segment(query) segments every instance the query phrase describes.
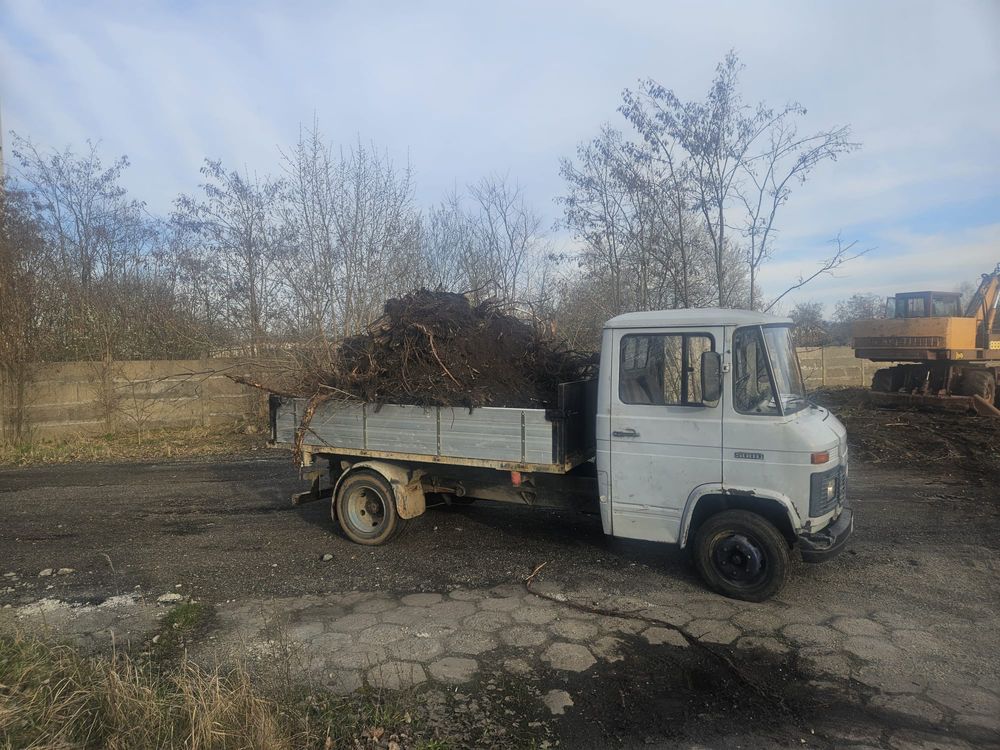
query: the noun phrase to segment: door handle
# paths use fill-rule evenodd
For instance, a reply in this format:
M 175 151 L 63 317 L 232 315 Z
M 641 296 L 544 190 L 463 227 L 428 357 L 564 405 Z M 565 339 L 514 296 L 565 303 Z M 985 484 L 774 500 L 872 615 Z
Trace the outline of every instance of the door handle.
M 625 430 L 616 430 L 612 432 L 613 437 L 628 438 L 632 438 L 639 437 L 639 433 L 634 429 L 630 428 Z

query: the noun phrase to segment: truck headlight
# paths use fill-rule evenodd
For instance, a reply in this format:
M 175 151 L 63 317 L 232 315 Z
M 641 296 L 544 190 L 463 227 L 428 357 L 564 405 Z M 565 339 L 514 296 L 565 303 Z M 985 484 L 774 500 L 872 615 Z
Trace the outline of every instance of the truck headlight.
M 810 517 L 816 517 L 821 516 L 833 510 L 838 502 L 838 495 L 841 467 L 836 467 L 829 470 L 812 474 L 810 480 Z
M 835 477 L 828 478 L 823 486 L 824 494 L 824 499 L 828 501 L 835 498 L 836 494 L 836 487 L 837 481 Z

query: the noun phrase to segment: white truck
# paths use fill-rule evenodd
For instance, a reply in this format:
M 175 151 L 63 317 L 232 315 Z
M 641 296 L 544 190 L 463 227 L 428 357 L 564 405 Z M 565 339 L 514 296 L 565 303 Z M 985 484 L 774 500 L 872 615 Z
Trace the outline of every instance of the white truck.
M 624 314 L 604 325 L 598 379 L 560 385 L 557 409 L 482 408 L 474 409 L 326 402 L 306 421 L 307 399 L 271 398 L 272 446 L 298 446 L 311 490 L 293 496 L 294 503 L 331 498 L 331 514 L 349 540 L 370 545 L 386 543 L 404 524 L 435 503 L 466 503 L 478 499 L 599 512 L 605 534 L 690 547 L 697 570 L 712 589 L 729 597 L 759 602 L 774 595 L 785 581 L 793 553 L 812 563 L 839 554 L 853 530 L 853 515 L 847 501 L 848 454 L 845 428 L 830 412 L 808 401 L 791 337 L 791 321 L 745 310 L 688 309 Z

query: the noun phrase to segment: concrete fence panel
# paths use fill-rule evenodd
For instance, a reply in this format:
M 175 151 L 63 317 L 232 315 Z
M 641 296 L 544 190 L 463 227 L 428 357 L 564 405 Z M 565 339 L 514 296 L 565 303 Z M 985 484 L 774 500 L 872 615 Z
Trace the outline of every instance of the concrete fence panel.
M 870 387 L 873 374 L 877 370 L 889 366 L 893 363 L 878 363 L 856 358 L 852 348 L 848 346 L 831 346 L 827 347 L 800 347 L 797 351 L 807 389 L 844 386 Z
M 41 363 L 31 367 L 20 399 L 16 395 L 18 389 L 9 377 L 0 384 L 0 437 L 9 440 L 14 437 L 14 426 L 19 418 L 28 439 L 61 438 L 82 434 L 97 434 L 112 431 L 135 431 L 158 427 L 234 424 L 259 415 L 262 398 L 258 391 L 236 383 L 222 373 L 246 368 L 246 360 L 220 359 L 195 360 Z

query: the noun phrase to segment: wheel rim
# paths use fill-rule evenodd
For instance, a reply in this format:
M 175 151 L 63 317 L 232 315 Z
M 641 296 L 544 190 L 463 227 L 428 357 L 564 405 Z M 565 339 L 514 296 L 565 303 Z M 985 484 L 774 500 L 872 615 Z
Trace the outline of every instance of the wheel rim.
M 752 586 L 763 580 L 767 574 L 766 557 L 762 546 L 749 535 L 730 533 L 717 537 L 712 548 L 712 561 L 719 574 L 729 583 L 739 586 Z
M 369 486 L 361 486 L 353 490 L 347 500 L 346 507 L 346 513 L 347 521 L 356 532 L 366 535 L 377 535 L 387 521 L 386 500 L 376 488 Z

